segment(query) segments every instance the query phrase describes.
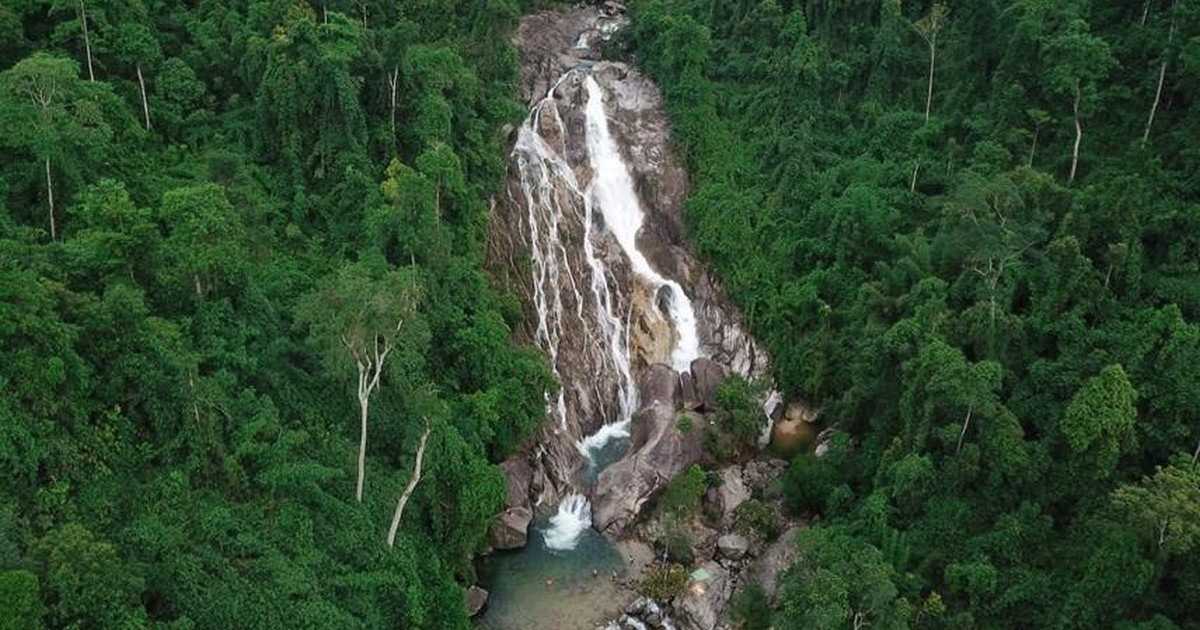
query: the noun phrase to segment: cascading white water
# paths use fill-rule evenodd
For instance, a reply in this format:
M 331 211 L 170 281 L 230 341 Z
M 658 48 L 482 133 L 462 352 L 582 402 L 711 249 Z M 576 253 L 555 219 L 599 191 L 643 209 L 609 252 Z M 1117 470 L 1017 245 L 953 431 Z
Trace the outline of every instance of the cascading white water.
M 564 317 L 578 317 L 586 334 L 597 333 L 603 354 L 597 367 L 613 374 L 617 391 L 617 416 L 575 444 L 578 450 L 591 461 L 593 452 L 614 439 L 629 436 L 629 424 L 638 402 L 631 367 L 629 340 L 629 314 L 622 314 L 610 283 L 612 275 L 595 247 L 602 234 L 596 231 L 594 212 L 599 210 L 605 227 L 624 253 L 634 274 L 655 291 L 667 290 L 667 315 L 673 330 L 671 361 L 674 368 L 684 372 L 701 353 L 693 304 L 679 283 L 659 274 L 636 244 L 645 217 L 630 172 L 609 129 L 602 89 L 592 76 L 585 76 L 586 100 L 586 150 L 593 177 L 587 189 L 582 189 L 565 155 L 568 130 L 560 114 L 555 93 L 562 83 L 587 70 L 576 68 L 563 75 L 536 106 L 518 132 L 513 154 L 519 177 L 521 201 L 527 210 L 533 274 L 533 301 L 537 313 L 536 340 L 548 354 L 554 376 L 563 383 L 558 359 L 564 332 Z M 577 247 L 567 232 L 575 220 L 583 226 L 582 249 L 590 276 L 585 295 L 570 264 L 568 246 Z M 548 407 L 564 431 L 567 427 L 566 382 L 553 401 L 547 396 Z M 564 294 L 574 299 L 575 313 L 565 312 Z M 590 324 L 584 321 L 584 302 L 590 302 Z M 559 146 L 553 146 L 547 137 L 557 138 Z
M 630 172 L 609 130 L 602 89 L 592 76 L 585 78 L 588 97 L 586 108 L 588 156 L 594 173 L 591 189 L 592 197 L 604 216 L 606 228 L 612 233 L 629 259 L 634 272 L 652 284 L 656 290 L 665 286 L 670 290 L 669 310 L 676 337 L 672 353 L 672 362 L 674 369 L 681 372 L 688 369 L 692 361 L 701 356 L 696 318 L 692 302 L 679 284 L 660 275 L 637 247 L 637 236 L 643 224 L 644 216 Z
M 574 550 L 580 537 L 592 524 L 591 510 L 589 501 L 581 494 L 570 494 L 563 498 L 559 505 L 557 513 L 550 519 L 550 527 L 543 532 L 544 541 L 547 548 L 555 550 Z

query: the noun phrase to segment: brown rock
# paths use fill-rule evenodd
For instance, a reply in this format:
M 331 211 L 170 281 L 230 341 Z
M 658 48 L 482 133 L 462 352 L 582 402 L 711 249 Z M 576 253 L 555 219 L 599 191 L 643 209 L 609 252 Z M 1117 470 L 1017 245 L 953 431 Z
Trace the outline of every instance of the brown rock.
M 702 411 L 712 411 L 716 409 L 716 390 L 723 382 L 727 375 L 724 367 L 708 358 L 698 358 L 692 362 L 691 369 Z
M 496 549 L 503 550 L 521 548 L 527 543 L 528 527 L 532 519 L 532 510 L 525 505 L 506 509 L 491 526 L 489 532 L 489 543 Z
M 534 474 L 533 468 L 523 459 L 513 459 L 500 464 L 501 470 L 505 477 L 507 490 L 506 507 L 511 508 L 529 504 L 530 489 Z
M 628 455 L 600 473 L 593 491 L 592 504 L 593 524 L 602 533 L 619 534 L 633 522 L 645 504 L 656 496 L 670 479 L 701 458 L 700 436 L 703 432 L 703 418 L 692 430 L 685 433 L 676 429 L 676 406 L 679 390 L 677 375 L 666 365 L 653 365 L 643 378 L 640 390 L 645 405 L 633 418 Z
M 489 596 L 489 592 L 487 590 L 477 586 L 471 586 L 464 594 L 464 602 L 469 617 L 473 617 L 479 614 L 485 605 Z
M 684 409 L 695 411 L 701 408 L 702 403 L 696 390 L 695 381 L 691 371 L 680 374 L 681 396 L 681 403 Z

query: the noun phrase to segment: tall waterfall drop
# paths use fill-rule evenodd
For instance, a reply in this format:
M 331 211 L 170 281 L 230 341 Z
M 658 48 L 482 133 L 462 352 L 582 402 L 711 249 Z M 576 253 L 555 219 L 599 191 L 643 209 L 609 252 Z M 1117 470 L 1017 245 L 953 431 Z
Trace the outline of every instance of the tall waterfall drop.
M 645 218 L 630 173 L 610 132 L 601 88 L 590 74 L 586 79 L 588 98 L 586 109 L 587 123 L 587 149 L 594 176 L 591 188 L 593 198 L 602 211 L 607 227 L 615 237 L 632 264 L 634 272 L 650 282 L 657 288 L 668 287 L 670 291 L 669 309 L 676 337 L 672 353 L 673 369 L 681 372 L 687 370 L 693 360 L 701 356 L 695 311 L 689 298 L 677 282 L 665 278 L 655 271 L 637 245 L 637 237 Z
M 599 249 L 606 238 L 615 241 L 633 273 L 656 294 L 663 289 L 672 336 L 671 364 L 682 372 L 701 354 L 695 310 L 681 284 L 658 273 L 638 245 L 638 235 L 644 223 L 644 213 L 628 167 L 610 131 L 603 90 L 586 68 L 578 67 L 561 76 L 537 104 L 518 131 L 513 154 L 519 185 L 515 201 L 526 209 L 532 265 L 532 296 L 537 318 L 535 339 L 547 354 L 555 376 L 563 383 L 559 357 L 570 318 L 574 318 L 587 336 L 584 351 L 591 355 L 592 369 L 604 371 L 615 383 L 613 415 L 601 419 L 598 428 L 576 442 L 576 447 L 586 458 L 613 439 L 629 436 L 629 423 L 638 402 L 630 353 L 630 304 L 617 298 L 616 275 Z M 591 177 L 585 188 L 567 157 L 567 138 L 571 131 L 563 118 L 556 92 L 564 85 L 582 80 L 586 93 L 585 115 L 586 155 Z M 573 384 L 567 382 L 548 404 L 562 431 L 568 428 L 567 391 Z M 586 270 L 572 267 L 572 259 L 579 260 L 577 249 L 581 247 Z M 580 225 L 584 238 L 570 239 L 571 229 Z M 595 424 L 594 419 L 581 419 L 580 425 Z M 606 391 L 591 394 L 604 399 Z

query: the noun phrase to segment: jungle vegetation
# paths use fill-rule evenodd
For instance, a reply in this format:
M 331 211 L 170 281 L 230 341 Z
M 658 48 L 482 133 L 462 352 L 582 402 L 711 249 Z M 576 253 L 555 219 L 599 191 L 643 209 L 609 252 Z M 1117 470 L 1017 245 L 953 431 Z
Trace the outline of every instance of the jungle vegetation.
M 775 628 L 1200 628 L 1200 150 L 1200 4 L 1187 0 L 988 0 L 947 2 L 922 0 L 644 0 L 633 5 L 633 22 L 620 47 L 661 84 L 694 187 L 686 209 L 691 235 L 773 354 L 776 380 L 787 394 L 810 402 L 838 432 L 826 457 L 797 456 L 783 482 L 789 510 L 818 519 L 798 537 L 799 558 L 786 577 L 772 616 Z M 749 627 L 768 628 L 766 598 L 752 592 L 737 605 Z
M 503 125 L 524 116 L 516 100 L 517 56 L 509 38 L 527 4 L 513 0 L 394 0 L 303 2 L 288 0 L 7 0 L 0 4 L 0 573 L 0 629 L 468 628 L 461 590 L 475 579 L 472 561 L 504 499 L 504 479 L 495 465 L 544 419 L 543 390 L 555 387 L 539 354 L 509 339 L 522 314 L 514 297 L 497 294 L 483 270 L 488 203 L 505 173 Z

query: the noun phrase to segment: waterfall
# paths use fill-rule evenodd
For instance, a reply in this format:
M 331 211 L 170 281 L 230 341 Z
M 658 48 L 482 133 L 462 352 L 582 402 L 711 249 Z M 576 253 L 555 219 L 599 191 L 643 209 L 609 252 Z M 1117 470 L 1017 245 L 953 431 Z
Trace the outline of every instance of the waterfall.
M 614 236 L 631 263 L 634 272 L 657 288 L 668 287 L 670 291 L 669 312 L 676 336 L 672 354 L 672 367 L 679 372 L 689 369 L 691 362 L 701 356 L 695 312 L 691 301 L 678 283 L 665 278 L 655 271 L 637 245 L 637 236 L 643 224 L 644 216 L 631 175 L 609 130 L 601 88 L 592 76 L 585 78 L 588 97 L 586 109 L 587 127 L 587 149 L 594 176 L 591 188 L 593 199 L 600 208 L 607 228 Z
M 519 187 L 509 190 L 512 202 L 525 210 L 532 264 L 532 300 L 537 317 L 534 339 L 547 354 L 553 374 L 563 386 L 554 398 L 547 394 L 547 408 L 562 432 L 568 430 L 566 391 L 592 388 L 613 413 L 596 432 L 575 442 L 576 449 L 588 459 L 612 439 L 628 437 L 630 421 L 639 404 L 631 366 L 629 301 L 624 298 L 629 288 L 620 286 L 597 246 L 611 235 L 635 275 L 657 294 L 663 293 L 666 318 L 672 325 L 671 364 L 678 371 L 685 371 L 701 353 L 693 304 L 679 283 L 658 273 L 638 246 L 637 237 L 645 218 L 630 171 L 609 129 L 602 88 L 583 66 L 563 74 L 533 108 L 519 130 L 512 154 Z M 593 177 L 586 187 L 582 187 L 568 158 L 569 127 L 565 124 L 556 93 L 566 81 L 579 81 L 581 76 L 586 92 L 585 110 L 586 156 Z M 568 339 L 564 326 L 570 317 L 578 320 L 582 338 Z M 585 356 L 560 360 L 564 344 Z M 575 381 L 564 379 L 564 364 L 577 372 Z M 582 228 L 583 238 L 571 237 L 571 228 Z M 607 388 L 615 385 L 615 401 L 607 400 L 614 393 Z
M 589 501 L 583 496 L 579 494 L 570 494 L 563 498 L 559 505 L 557 513 L 550 519 L 550 527 L 543 532 L 544 541 L 547 548 L 555 550 L 574 550 L 580 537 L 586 529 L 590 528 L 592 524 L 591 510 Z

